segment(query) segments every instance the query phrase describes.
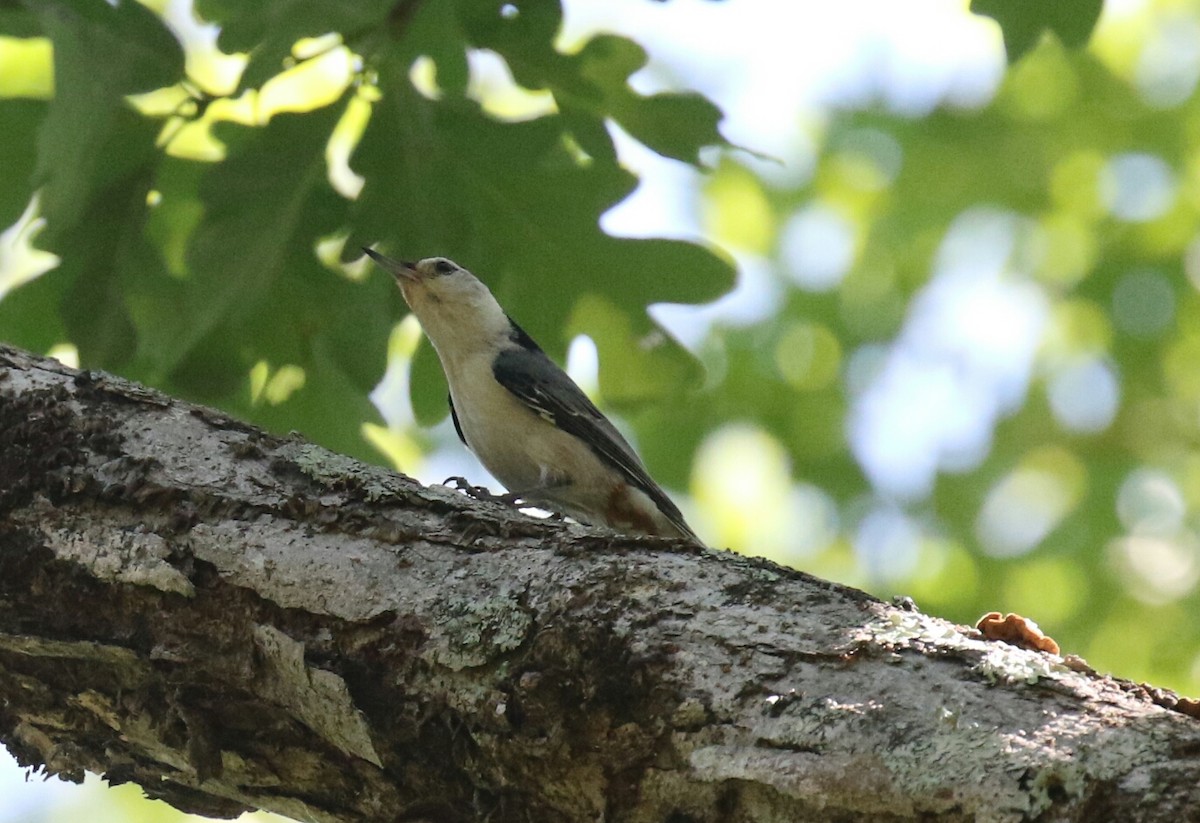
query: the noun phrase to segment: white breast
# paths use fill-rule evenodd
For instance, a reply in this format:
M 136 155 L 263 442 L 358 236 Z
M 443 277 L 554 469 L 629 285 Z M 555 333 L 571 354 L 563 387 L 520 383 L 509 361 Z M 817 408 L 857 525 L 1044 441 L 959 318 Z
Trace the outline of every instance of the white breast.
M 444 364 L 456 413 L 467 444 L 488 470 L 511 491 L 521 492 L 544 487 L 549 483 L 568 481 L 574 486 L 571 497 L 589 491 L 585 487 L 609 485 L 611 473 L 585 444 L 540 417 L 495 380 L 492 370 L 492 356 L 488 353 L 478 353 L 454 363 Z

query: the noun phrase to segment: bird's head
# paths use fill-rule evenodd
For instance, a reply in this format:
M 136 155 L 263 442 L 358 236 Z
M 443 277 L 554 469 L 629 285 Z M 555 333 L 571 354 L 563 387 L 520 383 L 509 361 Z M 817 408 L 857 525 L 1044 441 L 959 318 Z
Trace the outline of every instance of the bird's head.
M 486 285 L 470 272 L 445 257 L 432 257 L 413 262 L 393 259 L 365 247 L 363 251 L 385 270 L 394 276 L 406 301 L 421 323 L 424 330 L 439 351 L 456 338 L 467 336 L 486 340 L 492 335 L 507 335 L 509 330 L 508 318 Z

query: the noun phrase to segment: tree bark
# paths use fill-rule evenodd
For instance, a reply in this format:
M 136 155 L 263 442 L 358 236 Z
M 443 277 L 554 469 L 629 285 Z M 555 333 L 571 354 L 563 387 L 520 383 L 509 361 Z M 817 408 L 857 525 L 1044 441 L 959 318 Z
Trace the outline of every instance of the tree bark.
M 1170 694 L 1101 676 L 1059 657 L 984 640 L 975 632 L 761 560 L 532 517 L 330 453 L 295 436 L 281 438 L 106 374 L 81 371 L 0 346 L 0 738 L 20 762 L 76 781 L 89 769 L 115 783 L 132 781 L 178 808 L 220 817 L 257 807 L 313 821 L 787 821 L 898 820 L 1180 821 L 1200 819 L 1200 723 L 1169 708 Z

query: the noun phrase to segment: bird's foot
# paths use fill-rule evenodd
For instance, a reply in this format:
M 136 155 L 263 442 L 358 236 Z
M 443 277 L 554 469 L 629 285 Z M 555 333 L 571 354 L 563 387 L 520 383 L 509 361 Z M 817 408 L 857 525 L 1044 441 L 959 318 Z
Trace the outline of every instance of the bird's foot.
M 496 495 L 484 486 L 473 485 L 462 476 L 452 476 L 445 480 L 442 485 L 453 488 L 477 500 L 488 502 L 507 502 L 502 499 L 508 495 Z
M 564 516 L 553 509 L 545 508 L 543 503 L 529 499 L 539 491 L 535 489 L 512 491 L 501 494 L 495 494 L 485 487 L 474 485 L 461 476 L 454 476 L 446 479 L 442 485 L 453 488 L 477 500 L 504 504 L 519 508 L 537 508 L 548 512 L 548 519 L 561 521 Z

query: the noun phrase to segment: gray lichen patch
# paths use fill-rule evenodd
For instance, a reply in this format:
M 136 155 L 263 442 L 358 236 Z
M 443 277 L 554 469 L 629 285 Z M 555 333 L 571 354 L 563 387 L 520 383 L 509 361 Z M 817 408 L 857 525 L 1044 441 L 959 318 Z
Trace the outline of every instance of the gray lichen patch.
M 78 528 L 62 528 L 44 527 L 42 532 L 46 546 L 61 559 L 77 563 L 98 579 L 153 587 L 161 591 L 180 594 L 186 597 L 194 596 L 195 590 L 189 578 L 167 561 L 172 551 L 165 539 L 156 533 L 141 528 L 123 531 L 102 528 L 90 529 L 82 525 Z
M 987 765 L 998 760 L 1005 745 L 993 725 L 964 721 L 936 723 L 931 734 L 926 732 L 880 750 L 881 765 L 904 793 L 910 791 L 943 798 L 948 806 L 972 803 L 970 810 L 978 820 L 995 823 L 1020 821 L 1033 804 L 1028 790 L 1021 783 L 1022 769 L 1000 779 L 994 776 L 981 783 L 979 776 L 988 773 Z M 932 761 L 943 765 L 932 772 L 927 765 Z
M 1169 757 L 1166 741 L 1143 729 L 1105 727 L 1097 717 L 1047 716 L 1043 724 L 1029 729 L 1004 729 L 985 722 L 942 724 L 936 732 L 885 751 L 885 766 L 907 790 L 936 792 L 950 782 L 956 785 L 972 785 L 971 794 L 984 801 L 975 819 L 1003 823 L 1034 819 L 1055 805 L 1086 796 L 1089 784 L 1113 780 L 1128 772 L 1131 763 L 1155 763 Z M 985 782 L 978 779 L 993 762 L 1010 763 L 1008 776 L 992 774 Z M 947 765 L 935 781 L 927 767 L 931 760 Z
M 530 614 L 511 594 L 499 594 L 479 601 L 464 602 L 448 609 L 423 656 L 430 661 L 457 671 L 486 664 L 495 657 L 518 648 L 527 636 L 533 619 Z
M 974 668 L 991 683 L 1001 682 L 1034 684 L 1043 679 L 1055 679 L 1071 675 L 1071 670 L 1056 656 L 1019 648 L 1005 643 L 992 642 L 984 652 L 982 659 Z
M 290 461 L 304 474 L 323 486 L 340 489 L 350 483 L 361 491 L 364 498 L 370 502 L 380 502 L 394 497 L 403 491 L 400 477 L 388 470 L 367 465 L 351 458 L 310 443 L 291 442 L 282 445 L 278 451 L 279 457 Z
M 262 656 L 263 668 L 259 682 L 264 694 L 291 713 L 297 720 L 344 753 L 358 757 L 377 766 L 383 766 L 371 740 L 368 724 L 353 702 L 343 679 L 333 672 L 308 666 L 304 660 L 304 645 L 269 625 L 257 625 L 255 629 L 255 642 Z
M 881 619 L 864 626 L 858 639 L 887 646 L 906 648 L 918 645 L 946 650 L 972 649 L 983 652 L 987 645 L 981 640 L 964 635 L 955 624 L 917 612 L 890 610 Z

